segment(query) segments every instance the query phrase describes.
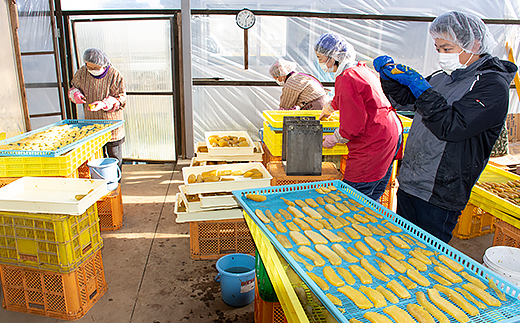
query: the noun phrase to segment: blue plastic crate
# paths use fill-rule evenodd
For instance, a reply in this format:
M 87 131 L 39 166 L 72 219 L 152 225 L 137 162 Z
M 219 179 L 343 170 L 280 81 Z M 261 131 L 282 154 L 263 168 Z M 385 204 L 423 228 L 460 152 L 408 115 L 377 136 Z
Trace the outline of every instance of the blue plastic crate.
M 335 287 L 330 284 L 328 292 L 342 300 L 343 306 L 335 306 L 326 296 L 324 291 L 307 275 L 307 271 L 302 264 L 298 263 L 289 255 L 288 251 L 292 250 L 296 252 L 298 248 L 289 237 L 288 233 L 277 233 L 287 236 L 293 245 L 291 249 L 284 248 L 278 241 L 263 222 L 259 220 L 254 211 L 259 208 L 265 212 L 268 208 L 274 214 L 281 208 L 288 209 L 281 197 L 293 201 L 297 199 L 315 198 L 321 195 L 314 190 L 319 187 L 333 185 L 343 194 L 378 213 L 386 220 L 401 228 L 404 232 L 387 234 L 383 237 L 387 239 L 392 235 L 401 235 L 406 233 L 425 245 L 428 250 L 445 255 L 463 265 L 466 271 L 486 283 L 488 278 L 492 279 L 507 296 L 507 301 L 502 301 L 502 307 L 489 307 L 485 310 L 479 309 L 480 313 L 478 316 L 469 316 L 471 322 L 479 323 L 488 322 L 520 322 L 520 288 L 512 284 L 475 261 L 392 212 L 341 181 L 326 181 L 249 190 L 232 191 L 240 204 L 289 264 L 293 268 L 332 315 L 340 322 L 345 322 L 354 317 L 364 322 L 363 314 L 367 311 L 383 313 L 381 308 L 372 308 L 368 310 L 361 310 Z M 436 282 L 427 275 L 431 272 L 435 272 L 430 264 L 427 271 L 420 273 L 430 281 L 431 285 L 427 287 L 419 286 L 410 292 L 413 298 L 401 299 L 397 306 L 405 310 L 407 304 L 416 302 L 414 295 L 417 291 L 422 291 L 427 295 L 427 289 L 432 287 Z M 266 195 L 268 200 L 260 203 L 244 198 L 247 193 Z M 373 250 L 371 256 L 363 256 L 373 265 L 378 268 Z M 373 288 L 385 283 L 373 277 L 373 284 L 364 285 Z M 322 273 L 322 267 L 314 267 L 313 273 L 326 280 Z M 351 246 L 358 240 L 354 240 L 350 243 L 340 242 L 344 247 Z M 387 277 L 401 283 L 397 274 Z M 340 267 L 347 267 L 352 264 L 343 261 Z M 463 283 L 453 284 L 450 288 L 459 286 L 466 282 L 464 278 Z M 324 257 L 327 266 L 338 267 L 333 265 Z M 357 288 L 361 285 L 358 279 L 353 288 Z M 400 251 L 408 257 L 408 253 L 402 248 Z M 312 260 L 300 256 L 312 265 Z M 342 229 L 331 229 L 335 233 Z M 495 296 L 494 291 L 486 290 Z M 348 217 L 356 212 L 349 212 Z M 455 319 L 445 313 L 448 318 Z M 379 240 L 379 235 L 373 237 Z
M 65 146 L 56 150 L 44 151 L 18 150 L 0 150 L 0 156 L 32 157 L 57 157 L 75 148 L 80 146 L 84 143 L 98 137 L 123 125 L 124 120 L 90 120 L 82 119 L 78 120 L 74 119 L 66 119 L 23 134 L 0 141 L 0 145 L 6 145 L 20 140 L 51 128 L 55 126 L 68 125 L 79 127 L 87 126 L 95 124 L 110 124 L 110 126 L 106 128 Z

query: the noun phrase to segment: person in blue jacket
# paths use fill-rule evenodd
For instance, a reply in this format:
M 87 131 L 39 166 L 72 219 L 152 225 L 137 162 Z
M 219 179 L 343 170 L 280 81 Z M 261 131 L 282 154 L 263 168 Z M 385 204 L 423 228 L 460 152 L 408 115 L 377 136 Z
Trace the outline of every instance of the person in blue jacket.
M 429 31 L 434 41 L 442 70 L 425 78 L 412 68 L 401 64 L 395 64 L 390 56 L 380 56 L 374 60 L 374 67 L 379 72 L 384 93 L 401 104 L 414 103 L 416 111 L 409 134 L 399 176 L 399 188 L 397 194 L 397 213 L 406 219 L 445 242 L 450 241 L 459 216 L 469 200 L 471 190 L 487 163 L 494 144 L 499 136 L 508 112 L 510 84 L 517 70 L 517 65 L 489 55 L 496 44 L 484 21 L 471 14 L 453 11 L 439 16 L 430 24 Z

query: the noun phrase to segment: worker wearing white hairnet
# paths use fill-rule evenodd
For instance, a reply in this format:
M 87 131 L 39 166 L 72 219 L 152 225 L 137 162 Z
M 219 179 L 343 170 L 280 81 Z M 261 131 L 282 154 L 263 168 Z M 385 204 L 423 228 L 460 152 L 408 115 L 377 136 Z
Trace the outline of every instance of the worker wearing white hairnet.
M 449 12 L 436 18 L 428 28 L 433 39 L 442 70 L 424 78 L 414 69 L 394 62 L 390 56 L 382 56 L 374 59 L 374 67 L 379 71 L 381 82 L 386 93 L 401 104 L 414 103 L 416 111 L 407 141 L 399 177 L 399 189 L 397 195 L 397 213 L 447 243 L 451 238 L 459 216 L 469 200 L 471 190 L 487 163 L 493 146 L 500 133 L 507 115 L 509 99 L 509 85 L 518 69 L 514 64 L 489 55 L 496 43 L 481 18 L 462 12 Z
M 377 201 L 384 192 L 392 172 L 392 163 L 400 144 L 400 138 L 402 127 L 396 114 L 382 90 L 377 75 L 368 68 L 365 63 L 355 61 L 355 50 L 348 42 L 337 34 L 327 33 L 320 36 L 316 42 L 314 47 L 320 67 L 326 72 L 335 73 L 335 95 L 329 108 L 322 109 L 322 116 L 327 116 L 334 110 L 339 110 L 340 124 L 333 135 L 324 136 L 323 148 L 331 148 L 338 143 L 346 143 L 349 151 L 345 169 L 343 181 L 373 199 Z
M 269 70 L 270 74 L 274 79 L 278 85 L 282 86 L 282 94 L 280 98 L 279 109 L 282 110 L 321 110 L 330 100 L 321 83 L 313 76 L 301 73 L 295 71 L 296 63 L 281 59 L 277 59 L 271 66 Z
M 119 71 L 113 67 L 105 53 L 95 48 L 91 48 L 84 51 L 83 58 L 85 64 L 76 71 L 71 82 L 71 87 L 68 93 L 69 99 L 76 104 L 83 104 L 85 119 L 116 120 L 123 120 L 123 109 L 126 103 L 126 91 L 123 77 Z M 112 131 L 110 140 L 104 147 L 105 157 L 110 157 L 118 159 L 120 170 L 122 165 L 122 145 L 125 139 L 124 127 L 122 126 Z

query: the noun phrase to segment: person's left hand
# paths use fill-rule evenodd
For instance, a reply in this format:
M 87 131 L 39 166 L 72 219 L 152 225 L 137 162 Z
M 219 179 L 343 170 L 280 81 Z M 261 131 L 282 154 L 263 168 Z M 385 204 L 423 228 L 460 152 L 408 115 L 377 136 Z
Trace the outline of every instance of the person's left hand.
M 109 108 L 106 102 L 102 101 L 96 101 L 91 104 L 89 104 L 89 107 L 90 111 L 94 111 L 93 112 L 101 110 L 108 110 Z
M 385 75 L 387 78 L 392 79 L 404 85 L 408 86 L 416 98 L 420 96 L 424 91 L 432 86 L 426 81 L 422 75 L 412 68 L 408 66 L 401 64 L 389 64 L 381 67 L 380 73 Z
M 333 148 L 338 142 L 335 135 L 329 135 L 327 136 L 323 136 L 324 141 L 323 142 L 323 147 L 329 149 Z

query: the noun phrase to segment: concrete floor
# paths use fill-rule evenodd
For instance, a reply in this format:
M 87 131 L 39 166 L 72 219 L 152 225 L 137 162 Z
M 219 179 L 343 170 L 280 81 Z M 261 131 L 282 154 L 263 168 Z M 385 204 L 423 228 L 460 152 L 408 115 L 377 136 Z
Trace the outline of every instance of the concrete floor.
M 210 322 L 217 323 L 254 323 L 253 303 L 241 308 L 234 308 L 223 303 L 220 293 L 220 285 L 213 280 L 216 274 L 215 261 L 195 261 L 190 258 L 189 224 L 176 224 L 173 211 L 175 196 L 182 181 L 181 167 L 190 165 L 185 161 L 175 167 L 171 165 L 124 165 L 122 187 L 124 210 L 124 226 L 118 231 L 103 231 L 104 246 L 102 250 L 103 261 L 108 290 L 104 296 L 92 307 L 88 313 L 76 322 L 130 323 Z M 481 263 L 484 251 L 492 244 L 493 234 L 469 240 L 461 240 L 454 238 L 450 244 Z M 0 308 L 0 323 L 41 323 L 64 322 L 60 320 L 8 311 Z

